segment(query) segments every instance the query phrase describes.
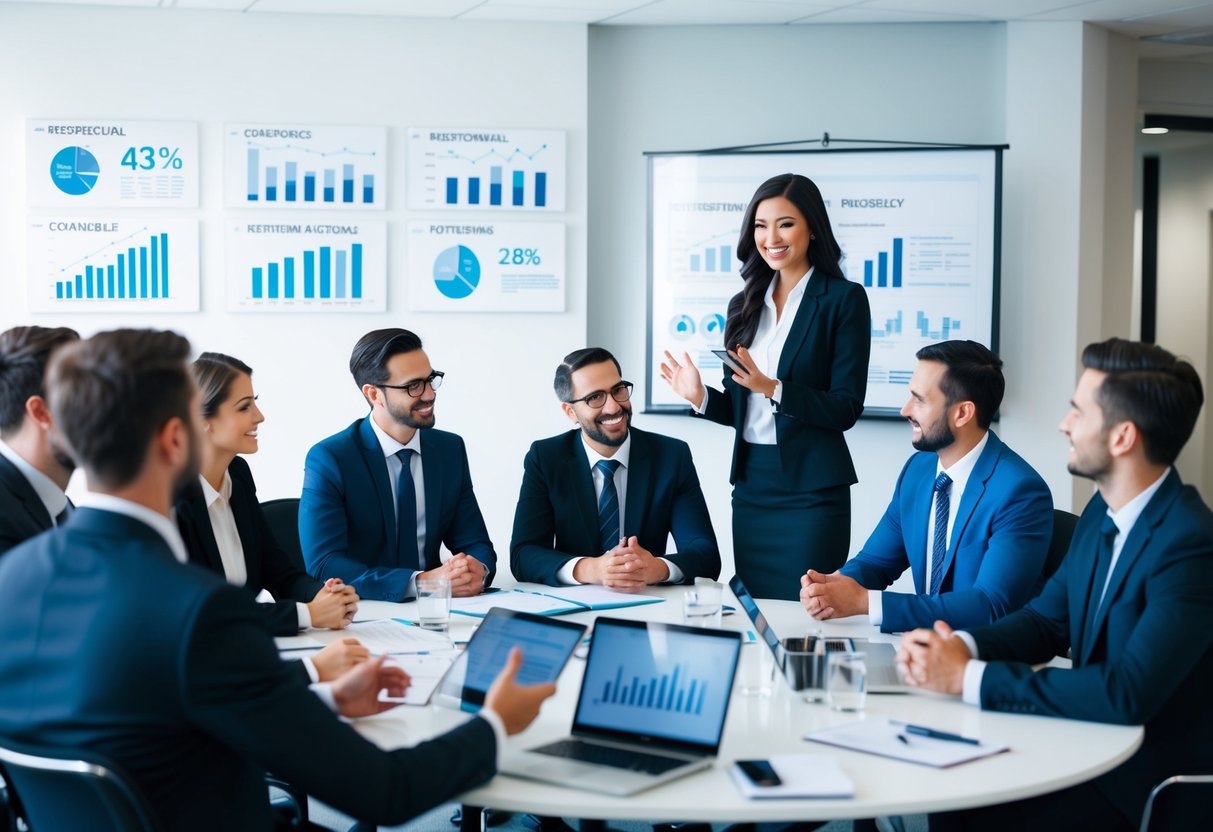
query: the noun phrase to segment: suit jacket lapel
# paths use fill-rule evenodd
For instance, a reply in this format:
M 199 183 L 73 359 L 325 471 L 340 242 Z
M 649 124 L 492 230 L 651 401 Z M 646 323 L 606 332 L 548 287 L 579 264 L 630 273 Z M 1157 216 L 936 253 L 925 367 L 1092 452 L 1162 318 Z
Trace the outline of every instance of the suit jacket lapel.
M 917 593 L 924 594 L 928 591 L 926 574 L 927 544 L 926 536 L 931 512 L 936 463 L 923 467 L 922 475 L 914 485 L 906 483 L 912 493 L 910 497 L 912 509 L 908 514 L 908 521 L 904 532 L 912 575 Z M 932 460 L 937 460 L 936 456 L 932 454 Z
M 0 455 L 0 477 L 21 503 L 25 512 L 33 523 L 42 530 L 50 529 L 53 524 L 53 519 L 27 479 L 9 460 Z
M 562 486 L 570 496 L 577 513 L 579 522 L 574 523 L 574 528 L 585 530 L 584 535 L 585 547 L 572 549 L 576 552 L 582 551 L 601 555 L 598 534 L 598 512 L 592 477 L 589 466 L 589 460 L 582 439 L 580 430 L 569 431 L 569 440 L 574 446 L 565 456 L 561 465 L 562 477 Z
M 200 483 L 196 480 L 187 487 L 184 499 L 178 504 L 179 508 L 186 516 L 193 537 L 197 545 L 193 548 L 200 548 L 202 561 L 207 567 L 221 575 L 225 572 L 215 536 L 212 528 L 203 490 Z
M 382 517 L 387 536 L 387 543 L 394 549 L 396 538 L 396 516 L 390 480 L 382 447 L 370 424 L 370 415 L 359 426 L 359 440 L 363 456 L 374 491 L 378 498 Z
M 960 505 L 951 507 L 956 514 L 945 555 L 942 573 L 946 576 L 958 548 L 958 543 L 963 537 L 965 528 L 985 491 L 987 482 L 994 470 L 1001 453 L 1002 443 L 992 431 L 988 433 L 987 443 L 975 464 L 961 498 Z
M 631 444 L 627 474 L 627 492 L 625 498 L 625 505 L 623 534 L 640 536 L 643 529 L 646 515 L 645 509 L 649 503 L 652 487 L 652 476 L 653 472 L 648 435 L 630 428 Z
M 420 442 L 422 451 L 421 458 L 423 471 L 425 508 L 425 551 L 421 553 L 423 570 L 439 565 L 437 554 L 440 542 L 440 508 L 442 504 L 441 497 L 444 487 L 444 473 L 447 461 L 437 458 L 438 451 L 427 442 L 427 431 L 420 430 Z
M 241 540 L 246 568 L 246 586 L 258 581 L 261 569 L 260 560 L 260 550 L 255 544 L 254 523 L 246 495 L 240 493 L 235 482 L 233 480 L 233 491 L 230 503 L 238 535 Z
M 819 306 L 819 298 L 826 293 L 828 277 L 814 269 L 794 318 L 778 363 L 777 378 L 789 378 L 791 363 L 800 352 L 800 348 L 810 329 Z

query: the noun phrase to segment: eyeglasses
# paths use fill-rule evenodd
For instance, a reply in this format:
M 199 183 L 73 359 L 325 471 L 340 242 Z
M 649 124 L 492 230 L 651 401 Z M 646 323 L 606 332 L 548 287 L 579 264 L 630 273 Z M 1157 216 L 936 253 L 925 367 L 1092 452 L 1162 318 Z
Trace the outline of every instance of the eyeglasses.
M 445 374 L 441 371 L 433 371 L 424 379 L 413 380 L 404 384 L 380 384 L 374 385 L 381 388 L 404 390 L 410 397 L 419 398 L 423 393 L 427 383 L 431 390 L 437 391 L 441 386 Z
M 604 407 L 609 392 L 599 390 L 578 399 L 569 400 L 565 403 L 572 404 L 583 402 L 593 409 Z M 623 403 L 629 401 L 633 386 L 632 382 L 623 381 L 610 389 L 609 394 L 616 402 Z

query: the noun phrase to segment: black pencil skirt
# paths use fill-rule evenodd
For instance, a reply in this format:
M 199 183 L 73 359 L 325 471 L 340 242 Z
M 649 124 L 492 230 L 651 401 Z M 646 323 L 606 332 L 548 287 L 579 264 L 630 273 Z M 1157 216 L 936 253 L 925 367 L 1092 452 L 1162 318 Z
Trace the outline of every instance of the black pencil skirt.
M 849 484 L 806 491 L 788 488 L 784 483 L 777 446 L 747 444 L 741 457 L 744 461 L 732 494 L 732 525 L 736 573 L 755 597 L 789 600 L 799 599 L 800 577 L 810 568 L 827 573 L 836 571 L 848 558 L 851 520 Z

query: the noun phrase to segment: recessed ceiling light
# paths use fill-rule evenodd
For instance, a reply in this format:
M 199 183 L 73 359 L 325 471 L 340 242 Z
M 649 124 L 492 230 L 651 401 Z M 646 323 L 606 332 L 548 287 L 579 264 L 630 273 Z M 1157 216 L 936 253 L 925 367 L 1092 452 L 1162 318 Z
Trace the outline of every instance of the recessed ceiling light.
M 1145 127 L 1141 129 L 1142 134 L 1153 135 L 1160 135 L 1169 133 L 1169 128 L 1163 127 Z

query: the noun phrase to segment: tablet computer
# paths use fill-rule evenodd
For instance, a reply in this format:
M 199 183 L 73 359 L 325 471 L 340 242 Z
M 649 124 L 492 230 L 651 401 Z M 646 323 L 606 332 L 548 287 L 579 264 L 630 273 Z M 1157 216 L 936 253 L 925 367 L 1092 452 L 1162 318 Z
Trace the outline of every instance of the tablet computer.
M 440 681 L 433 698 L 434 703 L 471 712 L 479 710 L 494 679 L 504 667 L 511 647 L 518 646 L 523 653 L 523 662 L 518 674 L 519 684 L 541 684 L 556 681 L 570 657 L 581 642 L 587 629 L 585 625 L 524 612 L 495 607 L 489 611 L 467 645 Z

